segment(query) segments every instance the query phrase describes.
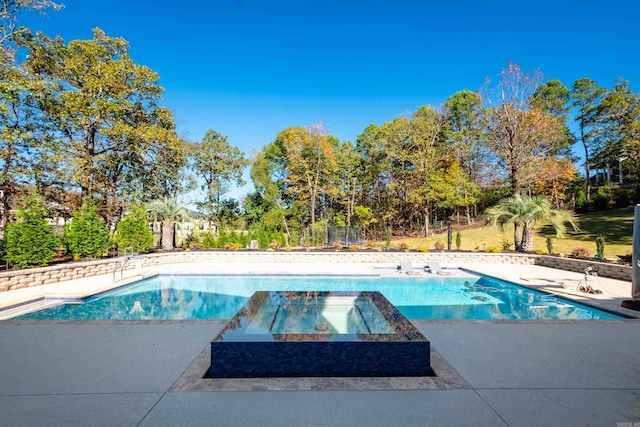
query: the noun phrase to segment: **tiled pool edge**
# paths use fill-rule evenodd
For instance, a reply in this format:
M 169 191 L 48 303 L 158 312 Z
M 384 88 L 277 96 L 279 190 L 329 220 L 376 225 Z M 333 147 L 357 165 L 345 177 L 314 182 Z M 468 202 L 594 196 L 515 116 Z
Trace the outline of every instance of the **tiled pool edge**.
M 210 348 L 208 344 L 170 388 L 169 392 L 218 392 L 241 391 L 306 391 L 361 390 L 438 390 L 469 389 L 472 387 L 431 347 L 431 365 L 436 376 L 422 377 L 315 377 L 281 378 L 204 378 L 210 364 Z

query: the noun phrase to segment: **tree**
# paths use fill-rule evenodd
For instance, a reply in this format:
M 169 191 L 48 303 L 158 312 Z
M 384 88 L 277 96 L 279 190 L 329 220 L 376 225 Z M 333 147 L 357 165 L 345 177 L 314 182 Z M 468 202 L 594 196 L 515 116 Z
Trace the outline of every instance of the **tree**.
M 171 111 L 158 105 L 163 89 L 158 85 L 159 75 L 147 67 L 135 64 L 127 53 L 129 46 L 125 39 L 108 37 L 102 30 L 95 28 L 92 40 L 74 40 L 67 44 L 60 38 L 51 39 L 40 33 L 36 35 L 24 34 L 18 42 L 30 51 L 24 66 L 29 72 L 53 83 L 57 89 L 41 103 L 42 109 L 59 130 L 55 136 L 63 150 L 70 181 L 76 184 L 83 197 L 100 199 L 110 226 L 114 225 L 122 210 L 121 200 L 143 194 L 155 175 L 155 170 L 166 172 L 172 170 L 176 179 L 186 160 L 186 148 L 175 132 L 175 125 Z M 162 166 L 167 162 L 171 162 L 170 169 Z
M 585 194 L 588 202 L 591 202 L 591 189 L 590 176 L 591 150 L 595 145 L 597 125 L 597 116 L 598 106 L 606 90 L 602 88 L 593 80 L 586 78 L 575 80 L 571 94 L 571 105 L 577 110 L 576 119 L 578 126 L 578 138 L 582 144 L 584 151 L 585 159 L 584 163 L 585 175 Z
M 17 17 L 21 10 L 29 10 L 36 11 L 42 14 L 49 8 L 55 11 L 60 10 L 64 5 L 58 4 L 50 0 L 0 0 L 0 66 L 4 66 L 14 61 L 14 50 L 9 45 L 15 38 L 18 34 L 28 31 L 26 28 L 18 27 Z
M 90 258 L 99 258 L 104 256 L 108 251 L 110 246 L 109 237 L 109 231 L 103 218 L 98 215 L 96 200 L 86 199 L 80 209 L 74 213 L 72 221 L 65 228 L 65 242 L 69 252 L 75 260 L 87 257 Z
M 48 214 L 39 195 L 34 194 L 21 200 L 22 207 L 16 211 L 16 222 L 9 223 L 5 230 L 5 244 L 8 262 L 12 267 L 23 268 L 45 266 L 52 260 L 56 252 L 57 244 L 52 228 L 46 221 Z
M 324 132 L 323 125 L 315 124 L 310 130 L 300 127 L 288 128 L 279 133 L 277 138 L 282 147 L 286 162 L 286 192 L 290 195 L 295 195 L 296 200 L 308 202 L 309 213 L 311 220 L 311 239 L 315 243 L 316 208 L 321 195 L 335 195 L 337 190 L 333 184 L 337 166 L 335 152 L 337 140 Z
M 492 225 L 499 224 L 503 226 L 510 224 L 514 226 L 514 242 L 516 250 L 522 252 L 533 250 L 533 231 L 540 223 L 550 223 L 554 229 L 558 237 L 564 237 L 566 230 L 566 223 L 570 224 L 574 230 L 578 230 L 576 218 L 572 212 L 554 210 L 550 201 L 546 198 L 539 196 L 532 197 L 516 194 L 511 197 L 503 199 L 496 205 L 486 210 L 486 221 Z
M 163 250 L 169 250 L 173 249 L 173 225 L 189 218 L 186 206 L 180 203 L 175 198 L 163 197 L 149 202 L 144 206 L 145 213 L 155 221 L 162 223 L 162 234 L 161 241 Z
M 499 163 L 505 170 L 512 194 L 519 194 L 523 187 L 532 179 L 531 170 L 527 166 L 558 152 L 559 144 L 565 142 L 566 131 L 561 120 L 549 113 L 544 111 L 532 104 L 533 95 L 542 78 L 542 74 L 538 71 L 531 73 L 524 73 L 517 64 L 508 63 L 506 68 L 500 73 L 502 79 L 498 86 L 499 90 L 499 105 L 495 105 L 491 97 L 487 97 L 490 107 L 487 112 L 487 128 L 489 136 L 489 144 Z
M 255 193 L 250 195 L 245 201 L 245 209 L 250 223 L 262 226 L 268 230 L 282 226 L 284 228 L 287 247 L 291 244 L 291 234 L 287 220 L 287 212 L 284 206 L 285 179 L 286 175 L 284 168 L 284 157 L 281 147 L 280 140 L 276 139 L 263 150 L 257 153 L 252 163 L 250 173 L 251 179 L 256 189 Z
M 245 181 L 242 178 L 243 170 L 250 163 L 239 149 L 230 145 L 226 137 L 213 130 L 209 130 L 205 135 L 201 143 L 193 143 L 191 157 L 196 175 L 203 179 L 204 183 L 201 188 L 205 191 L 205 201 L 197 206 L 207 214 L 210 222 L 216 221 L 219 227 L 222 217 L 221 213 L 223 205 L 222 195 L 228 192 L 230 184 L 244 185 Z
M 409 137 L 409 145 L 406 149 L 407 159 L 411 164 L 408 168 L 411 184 L 408 194 L 408 198 L 423 215 L 425 236 L 427 238 L 430 219 L 430 212 L 432 207 L 436 202 L 438 190 L 435 184 L 440 171 L 438 146 L 442 144 L 444 127 L 444 117 L 432 107 L 423 107 L 417 109 L 411 120 L 411 133 Z
M 599 150 L 595 155 L 605 160 L 624 159 L 630 170 L 635 172 L 635 183 L 640 185 L 640 94 L 633 92 L 629 85 L 629 82 L 620 78 L 609 92 L 603 98 L 597 109 L 597 119 L 600 127 L 596 132 Z
M 128 214 L 118 223 L 115 236 L 115 241 L 119 249 L 130 247 L 137 253 L 147 253 L 153 244 L 153 234 L 149 227 L 149 224 L 143 209 L 138 206 L 134 206 L 129 214 Z
M 451 142 L 455 155 L 459 160 L 460 166 L 464 169 L 471 180 L 476 185 L 480 185 L 484 181 L 489 162 L 489 153 L 487 152 L 486 137 L 483 120 L 483 113 L 482 98 L 478 93 L 467 90 L 463 90 L 448 98 L 443 107 L 443 112 L 446 123 L 445 136 Z
M 338 146 L 337 154 L 338 170 L 341 172 L 337 175 L 339 199 L 345 210 L 346 227 L 351 227 L 353 218 L 355 214 L 355 209 L 358 195 L 361 187 L 362 165 L 361 159 L 357 152 L 353 143 L 346 141 Z

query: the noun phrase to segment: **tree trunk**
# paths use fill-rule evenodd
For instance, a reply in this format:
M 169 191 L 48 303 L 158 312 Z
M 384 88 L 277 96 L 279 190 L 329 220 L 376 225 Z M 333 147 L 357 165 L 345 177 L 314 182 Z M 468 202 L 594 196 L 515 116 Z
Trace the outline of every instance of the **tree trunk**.
M 519 252 L 523 252 L 522 244 L 522 240 L 520 232 L 521 227 L 520 223 L 515 223 L 514 226 L 514 242 L 515 250 Z
M 591 195 L 590 172 L 590 167 L 589 162 L 590 164 L 589 152 L 587 144 L 584 139 L 584 133 L 585 132 L 581 131 L 581 138 L 583 146 L 585 153 L 585 161 L 584 165 L 585 169 L 585 186 L 586 194 L 585 194 L 587 202 L 590 203 L 591 201 Z
M 172 233 L 172 221 L 163 221 L 162 226 L 162 238 L 161 236 L 162 244 L 162 250 L 173 250 Z
M 533 250 L 532 231 L 530 224 L 525 222 L 523 227 L 522 238 L 522 251 L 525 252 L 530 252 Z

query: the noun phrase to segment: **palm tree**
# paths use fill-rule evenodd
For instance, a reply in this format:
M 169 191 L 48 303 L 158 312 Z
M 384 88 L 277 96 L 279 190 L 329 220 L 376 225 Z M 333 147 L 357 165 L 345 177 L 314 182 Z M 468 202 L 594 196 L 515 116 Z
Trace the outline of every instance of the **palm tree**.
M 520 252 L 533 251 L 533 231 L 539 223 L 548 223 L 552 225 L 558 237 L 564 237 L 566 230 L 566 223 L 570 224 L 574 230 L 578 231 L 577 219 L 572 212 L 553 209 L 551 201 L 544 197 L 538 196 L 533 197 L 517 195 L 499 201 L 495 206 L 486 210 L 486 221 L 494 226 L 498 223 L 503 226 L 513 223 L 514 229 L 514 242 L 516 250 Z
M 175 198 L 163 197 L 162 198 L 153 200 L 145 204 L 144 208 L 147 215 L 153 218 L 153 220 L 162 223 L 162 234 L 161 241 L 163 250 L 169 250 L 173 249 L 173 244 L 172 233 L 174 224 L 183 221 L 189 217 L 186 206 L 180 203 Z

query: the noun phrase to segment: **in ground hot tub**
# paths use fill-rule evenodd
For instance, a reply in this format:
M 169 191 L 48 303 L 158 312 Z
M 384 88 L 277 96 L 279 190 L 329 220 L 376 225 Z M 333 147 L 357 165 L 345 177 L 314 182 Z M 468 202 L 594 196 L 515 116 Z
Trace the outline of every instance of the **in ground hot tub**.
M 430 365 L 430 343 L 380 292 L 271 292 L 261 291 L 255 293 L 240 311 L 236 314 L 211 343 L 211 366 L 207 376 L 221 378 L 260 377 L 366 376 L 428 376 L 433 374 Z

